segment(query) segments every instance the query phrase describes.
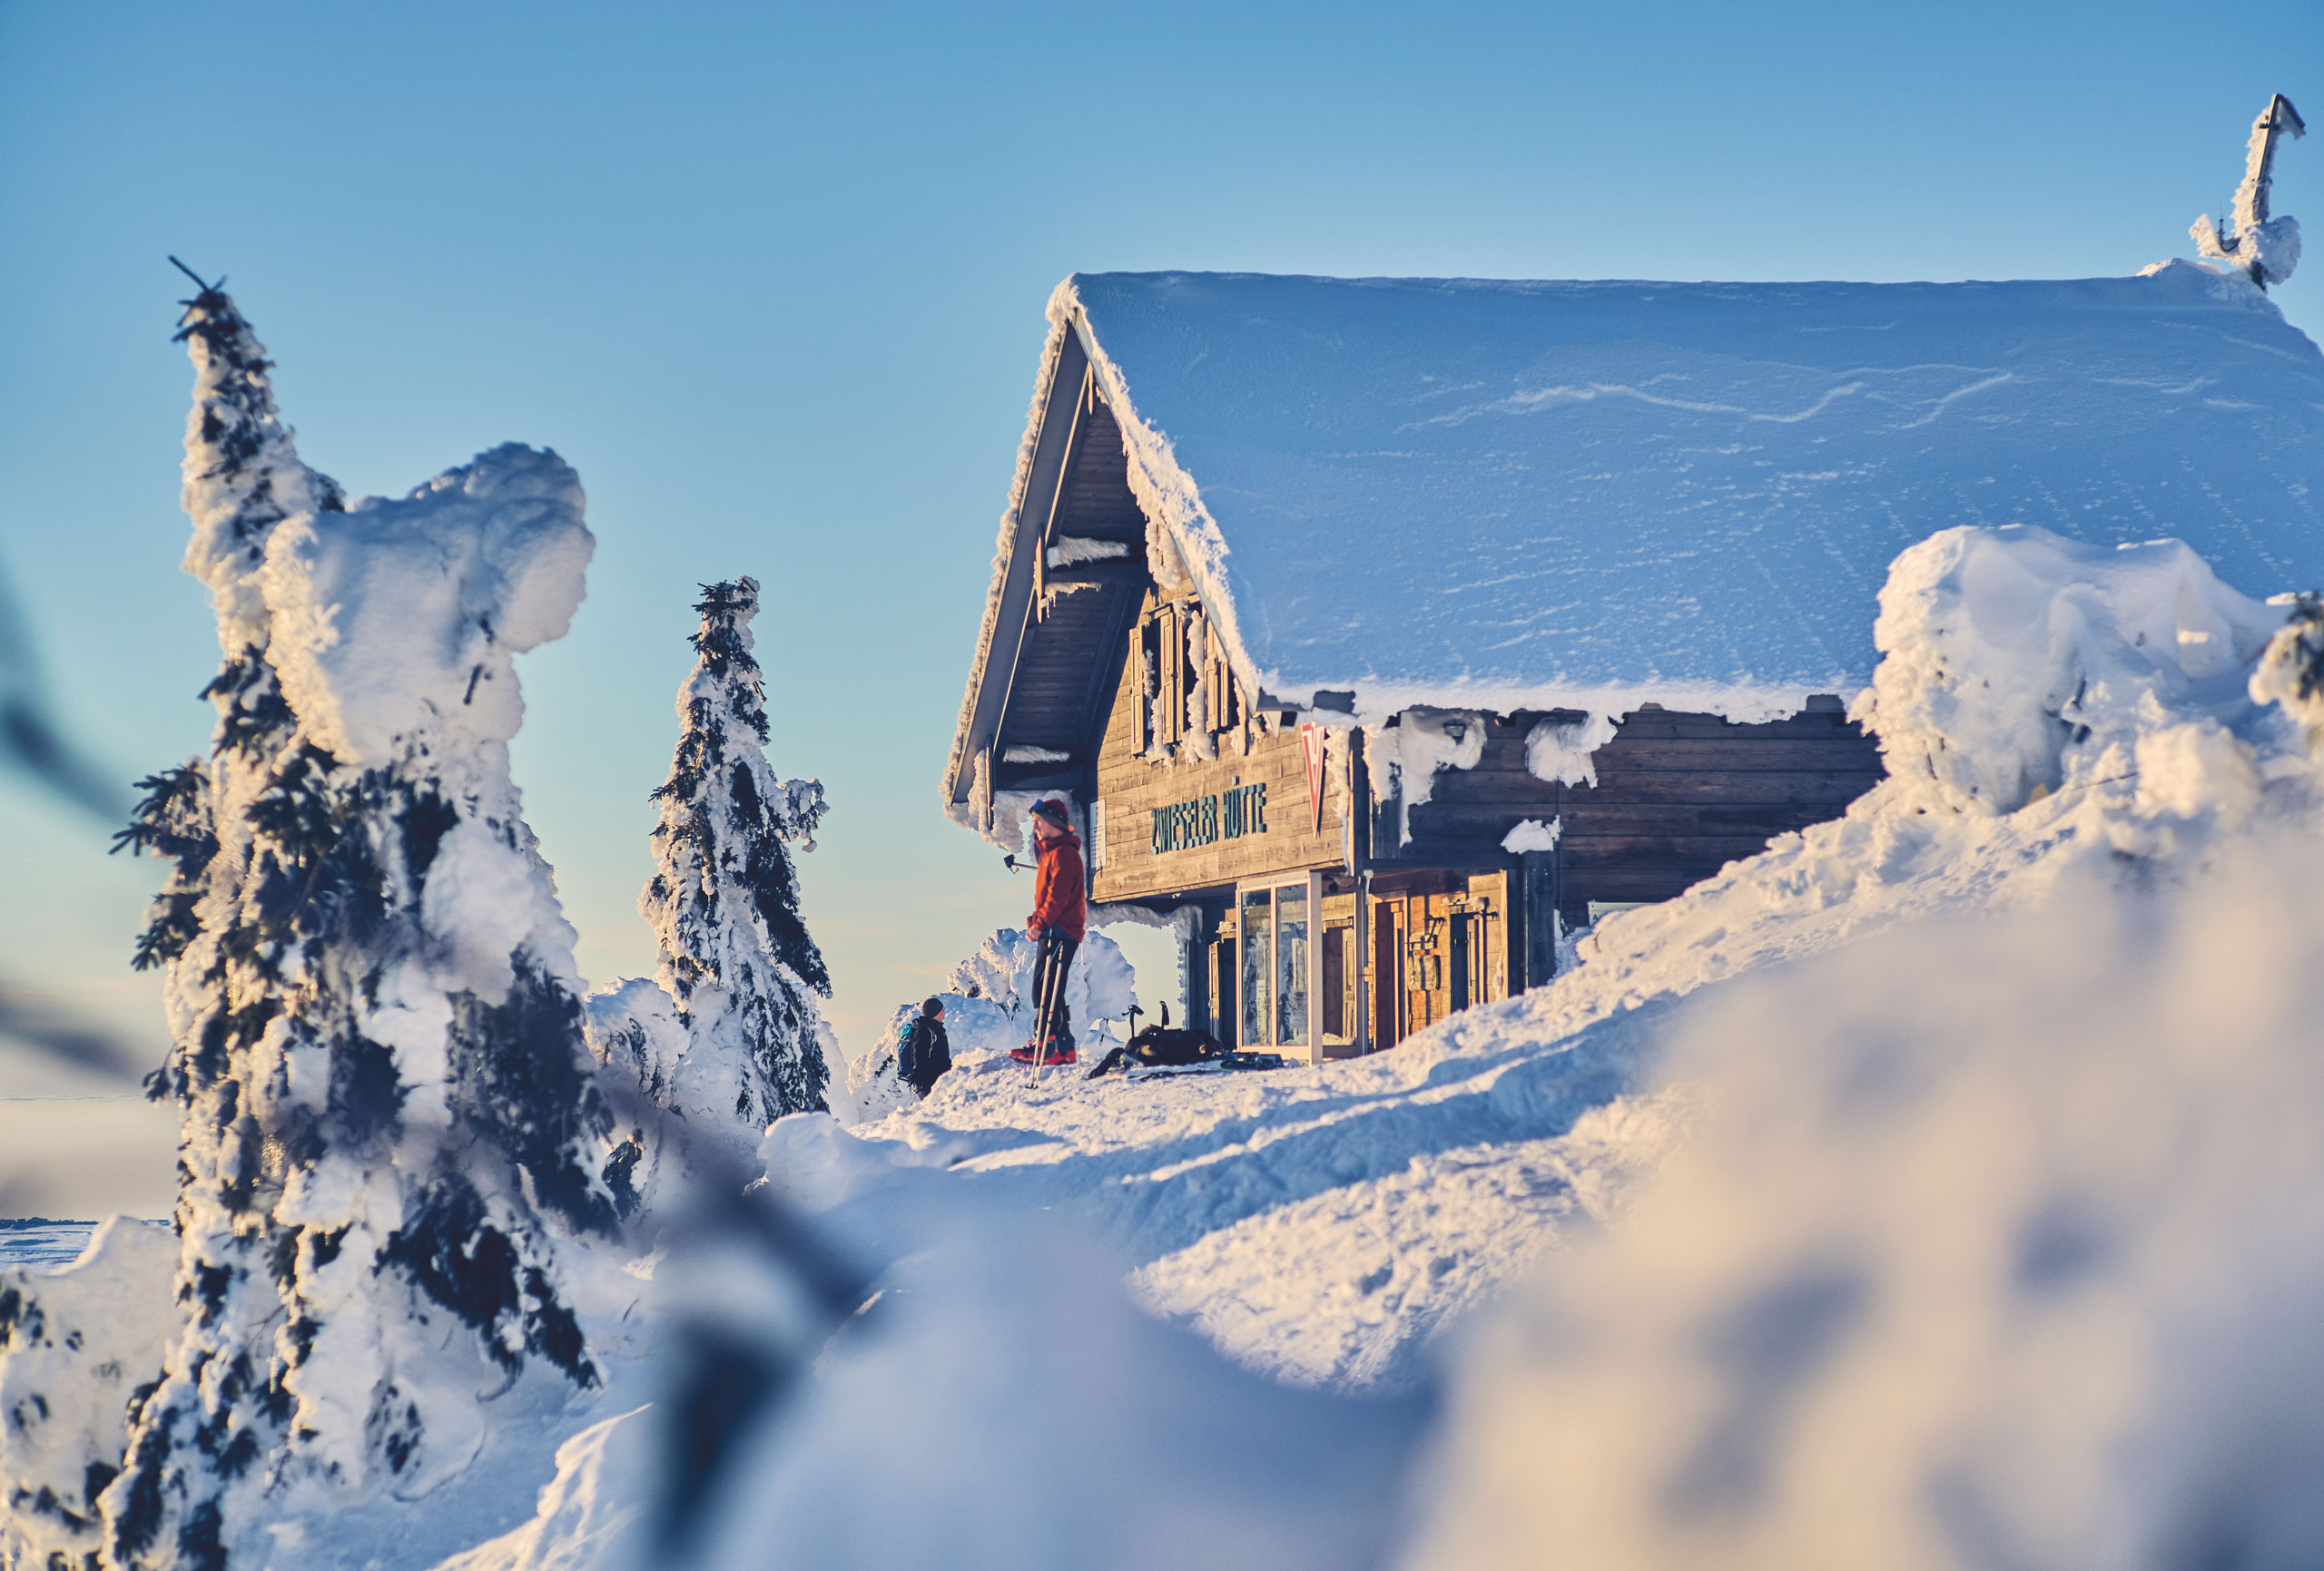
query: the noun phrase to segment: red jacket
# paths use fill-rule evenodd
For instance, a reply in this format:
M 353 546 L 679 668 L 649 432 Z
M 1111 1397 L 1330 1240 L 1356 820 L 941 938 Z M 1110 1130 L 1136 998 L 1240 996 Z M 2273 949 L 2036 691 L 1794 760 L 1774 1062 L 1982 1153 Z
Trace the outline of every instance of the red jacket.
M 1069 830 L 1057 836 L 1038 839 L 1034 910 L 1028 918 L 1027 936 L 1037 938 L 1044 928 L 1053 927 L 1078 943 L 1085 937 L 1086 913 L 1085 877 L 1078 837 Z

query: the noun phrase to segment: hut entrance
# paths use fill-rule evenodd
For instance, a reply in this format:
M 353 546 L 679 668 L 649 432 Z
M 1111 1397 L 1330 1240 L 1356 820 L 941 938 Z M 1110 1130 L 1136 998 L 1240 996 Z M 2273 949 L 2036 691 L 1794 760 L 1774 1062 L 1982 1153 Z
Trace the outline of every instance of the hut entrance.
M 1375 1042 L 1388 1046 L 1461 1009 L 1510 996 L 1508 876 L 1500 872 L 1417 880 L 1400 890 L 1376 890 L 1374 907 L 1374 950 L 1381 962 L 1375 973 Z
M 1342 934 L 1327 931 L 1331 916 L 1318 874 L 1297 875 L 1234 887 L 1234 982 L 1212 997 L 1234 998 L 1234 1041 L 1248 1048 L 1262 1048 L 1314 1062 L 1326 1036 L 1345 1030 L 1345 957 L 1333 947 Z M 1315 984 L 1323 976 L 1323 993 Z

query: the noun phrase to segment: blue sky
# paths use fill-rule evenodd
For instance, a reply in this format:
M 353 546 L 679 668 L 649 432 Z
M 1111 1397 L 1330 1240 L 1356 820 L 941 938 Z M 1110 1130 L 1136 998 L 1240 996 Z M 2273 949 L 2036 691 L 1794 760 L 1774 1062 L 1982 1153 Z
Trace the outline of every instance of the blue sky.
M 279 363 L 278 391 L 308 459 L 359 492 L 397 492 L 507 438 L 554 446 L 583 473 L 600 549 L 574 633 L 522 665 L 531 712 L 516 765 L 595 981 L 651 969 L 650 938 L 634 913 L 697 583 L 747 572 L 761 578 L 775 767 L 824 780 L 834 807 L 803 874 L 808 915 L 839 983 L 833 1011 L 850 1047 L 1026 903 L 989 848 L 940 818 L 935 793 L 972 643 L 1051 286 L 1072 270 L 1180 268 L 1412 275 L 1895 280 L 2117 275 L 2188 250 L 2186 224 L 2232 191 L 2250 118 L 2280 89 L 2324 122 L 2324 8 L 2309 4 L 1825 5 L 1054 6 L 144 5 L 0 4 L 0 562 L 39 635 L 62 708 L 107 768 L 135 775 L 204 745 L 214 636 L 198 586 L 180 574 L 176 463 L 190 372 L 169 336 L 182 284 L 165 254 L 223 274 Z M 153 990 L 123 966 L 154 869 L 104 858 L 103 830 L 0 778 L 0 980 L 33 985 L 159 1036 Z M 2324 220 L 2324 137 L 2281 154 L 2277 210 Z M 2311 334 L 2324 327 L 2324 259 L 2277 296 Z

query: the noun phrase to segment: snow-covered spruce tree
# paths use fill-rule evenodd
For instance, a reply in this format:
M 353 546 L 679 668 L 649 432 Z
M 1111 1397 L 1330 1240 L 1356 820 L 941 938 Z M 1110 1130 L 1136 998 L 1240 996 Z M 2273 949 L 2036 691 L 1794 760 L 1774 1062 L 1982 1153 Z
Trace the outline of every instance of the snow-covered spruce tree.
M 657 979 L 677 1006 L 688 1046 L 663 1103 L 697 1121 L 706 1115 L 753 1135 L 787 1114 L 825 1109 L 828 1070 L 819 1040 L 817 997 L 830 994 L 825 963 L 799 915 L 797 880 L 788 842 L 808 850 L 826 805 L 819 781 L 775 780 L 763 752 L 769 732 L 750 624 L 758 609 L 759 584 L 748 578 L 704 586 L 700 627 L 691 642 L 700 656 L 676 696 L 682 729 L 667 780 L 652 795 L 662 810 L 654 835 L 659 866 L 641 894 L 640 908 L 659 937 Z
M 2324 593 L 2305 592 L 2278 597 L 2270 603 L 2289 606 L 2287 624 L 2276 632 L 2256 663 L 2249 682 L 2249 692 L 2256 702 L 2278 702 L 2302 727 L 2310 756 L 2324 755 Z
M 108 1559 L 118 1565 L 212 1568 L 260 1562 L 283 1545 L 269 1525 L 418 1496 L 468 1466 L 500 1421 L 479 1400 L 525 1380 L 589 1386 L 598 1380 L 572 1300 L 566 1240 L 615 1223 L 588 1156 L 610 1124 L 583 1039 L 571 939 L 508 775 L 507 744 L 523 713 L 511 657 L 566 631 L 591 549 L 576 476 L 554 454 L 503 446 L 399 498 L 344 503 L 338 486 L 300 462 L 275 409 L 262 349 L 227 295 L 204 286 L 182 323 L 198 376 L 186 444 L 184 502 L 194 527 L 185 565 L 210 588 L 226 661 L 206 692 L 220 713 L 210 757 L 158 777 L 126 840 L 176 862 L 137 957 L 164 968 L 173 1046 L 153 1089 L 182 1105 L 176 1299 L 182 1321 L 154 1385 L 132 1406 L 124 1470 L 101 1495 Z

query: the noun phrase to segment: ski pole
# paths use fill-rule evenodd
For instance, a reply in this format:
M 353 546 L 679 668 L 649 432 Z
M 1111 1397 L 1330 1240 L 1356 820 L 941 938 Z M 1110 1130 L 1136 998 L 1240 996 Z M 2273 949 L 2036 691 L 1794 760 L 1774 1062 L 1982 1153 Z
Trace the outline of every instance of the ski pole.
M 1045 931 L 1042 938 L 1040 959 L 1043 970 L 1043 986 L 1038 999 L 1034 1037 L 1034 1083 L 1038 1084 L 1046 1066 L 1054 1016 L 1053 1001 L 1057 987 L 1054 938 L 1050 932 Z
M 1036 987 L 1034 999 L 1035 1014 L 1027 1046 L 1031 1050 L 1029 1059 L 1035 1074 L 1029 1079 L 1029 1085 L 1039 1083 L 1041 1056 L 1040 1046 L 1046 1016 L 1049 980 L 1044 962 L 1048 953 L 1048 937 L 1045 929 L 1037 944 L 1035 972 Z
M 1040 997 L 1038 1000 L 1034 1050 L 1035 1084 L 1039 1081 L 1049 1059 L 1051 1038 L 1054 1033 L 1057 1005 L 1064 990 L 1063 967 L 1059 964 L 1058 954 L 1061 948 L 1051 930 L 1044 933 L 1042 942 L 1047 968 Z

